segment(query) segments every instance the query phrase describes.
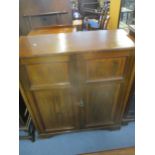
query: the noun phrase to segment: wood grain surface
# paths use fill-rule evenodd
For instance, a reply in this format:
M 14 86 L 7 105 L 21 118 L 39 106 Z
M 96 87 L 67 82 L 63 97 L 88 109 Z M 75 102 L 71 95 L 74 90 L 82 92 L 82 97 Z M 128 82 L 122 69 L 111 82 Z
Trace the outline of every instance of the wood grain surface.
M 89 51 L 98 51 L 109 50 L 113 50 L 122 49 L 120 50 L 129 49 L 134 49 L 134 45 L 133 41 L 129 39 L 126 35 L 126 32 L 123 30 L 108 30 L 110 31 L 104 30 L 101 30 L 97 31 L 80 32 L 72 33 L 60 34 L 40 35 L 34 36 L 20 37 L 20 57 L 24 57 L 39 56 L 54 54 L 60 54 L 71 53 Z
M 131 89 L 134 70 L 134 43 L 126 35 L 123 30 L 117 30 L 115 31 L 78 32 L 64 34 L 42 35 L 22 37 L 20 41 L 20 87 L 26 103 L 36 127 L 38 130 L 40 135 L 49 135 L 71 131 L 87 130 L 88 129 L 110 128 L 121 126 L 122 119 Z
M 135 155 L 135 148 L 133 147 L 129 147 L 131 148 L 125 148 L 113 150 L 106 151 L 93 153 L 81 154 L 84 155 Z

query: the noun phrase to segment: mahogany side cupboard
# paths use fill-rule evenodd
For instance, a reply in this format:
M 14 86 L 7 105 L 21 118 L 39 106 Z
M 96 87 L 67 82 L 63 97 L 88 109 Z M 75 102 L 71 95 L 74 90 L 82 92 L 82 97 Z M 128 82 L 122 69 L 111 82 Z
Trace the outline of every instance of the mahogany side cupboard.
M 43 35 L 20 37 L 20 90 L 28 108 L 35 125 L 38 130 L 41 137 L 71 131 L 76 131 L 90 129 L 113 128 L 120 127 L 121 125 L 122 119 L 127 103 L 134 78 L 134 43 L 123 30 L 98 30 L 100 31 L 78 32 L 64 34 L 64 33 L 48 35 Z

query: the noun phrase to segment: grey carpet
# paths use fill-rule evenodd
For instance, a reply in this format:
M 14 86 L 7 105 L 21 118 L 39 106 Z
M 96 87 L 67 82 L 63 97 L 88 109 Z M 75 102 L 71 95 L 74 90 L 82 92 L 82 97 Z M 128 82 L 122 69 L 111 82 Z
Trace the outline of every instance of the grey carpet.
M 44 139 L 37 139 L 34 143 L 28 140 L 22 140 L 21 139 L 19 148 L 20 154 L 21 155 L 74 155 L 88 152 L 92 152 L 106 150 L 134 146 L 135 144 L 135 125 L 133 121 L 126 126 L 121 126 L 123 127 L 119 130 L 112 131 L 102 130 L 91 131 L 74 133 L 69 133 L 55 136 L 50 138 Z

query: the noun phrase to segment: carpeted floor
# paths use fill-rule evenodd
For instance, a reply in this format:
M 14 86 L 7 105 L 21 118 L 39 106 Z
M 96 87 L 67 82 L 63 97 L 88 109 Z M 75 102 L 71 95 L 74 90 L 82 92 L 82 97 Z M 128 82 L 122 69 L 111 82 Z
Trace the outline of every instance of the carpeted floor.
M 136 145 L 135 144 L 135 125 L 133 121 L 126 126 L 124 126 L 119 130 L 111 131 L 101 130 L 73 133 L 64 134 L 45 139 L 37 139 L 33 144 L 31 141 L 27 140 L 21 140 L 20 143 L 19 149 L 20 155 L 73 155 L 90 152 L 100 151 L 118 148 L 122 148 L 132 146 Z

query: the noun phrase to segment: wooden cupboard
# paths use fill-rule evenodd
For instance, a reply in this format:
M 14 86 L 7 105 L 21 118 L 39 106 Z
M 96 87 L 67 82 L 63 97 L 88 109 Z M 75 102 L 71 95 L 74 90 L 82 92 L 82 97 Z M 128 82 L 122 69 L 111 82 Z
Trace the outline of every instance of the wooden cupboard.
M 115 30 L 109 31 L 103 30 L 105 31 L 80 32 L 64 34 L 60 34 L 20 37 L 20 87 L 21 91 L 36 127 L 42 137 L 67 131 L 73 131 L 89 129 L 108 128 L 120 127 L 123 115 L 126 105 L 133 80 L 134 62 L 134 43 L 126 35 L 123 30 Z

